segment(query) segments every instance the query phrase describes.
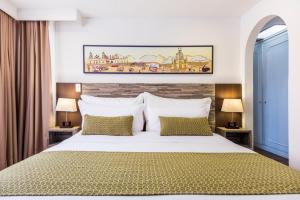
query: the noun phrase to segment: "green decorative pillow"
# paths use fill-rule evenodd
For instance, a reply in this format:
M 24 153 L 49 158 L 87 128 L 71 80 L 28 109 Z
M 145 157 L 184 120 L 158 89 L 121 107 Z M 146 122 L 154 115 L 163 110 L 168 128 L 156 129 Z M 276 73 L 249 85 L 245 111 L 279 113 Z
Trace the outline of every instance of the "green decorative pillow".
M 84 117 L 84 121 L 82 135 L 103 135 L 122 136 L 132 136 L 132 132 L 133 116 L 108 117 L 98 116 L 85 115 Z
M 166 117 L 160 116 L 160 120 L 161 130 L 160 135 L 163 136 L 211 136 L 213 135 L 207 119 L 206 117 L 202 118 L 193 118 L 173 117 Z

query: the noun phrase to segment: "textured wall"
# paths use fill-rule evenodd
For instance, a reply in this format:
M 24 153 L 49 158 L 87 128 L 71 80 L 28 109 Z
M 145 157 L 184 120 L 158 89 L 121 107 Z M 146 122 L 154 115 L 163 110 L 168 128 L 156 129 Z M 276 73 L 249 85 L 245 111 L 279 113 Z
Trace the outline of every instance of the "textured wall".
M 163 97 L 183 99 L 203 98 L 208 97 L 212 98 L 212 103 L 209 118 L 210 124 L 214 130 L 215 124 L 215 84 L 127 84 L 93 83 L 89 84 L 85 83 L 86 84 L 82 84 L 82 94 L 105 97 L 134 97 L 141 93 L 145 92 L 149 92 L 155 95 Z

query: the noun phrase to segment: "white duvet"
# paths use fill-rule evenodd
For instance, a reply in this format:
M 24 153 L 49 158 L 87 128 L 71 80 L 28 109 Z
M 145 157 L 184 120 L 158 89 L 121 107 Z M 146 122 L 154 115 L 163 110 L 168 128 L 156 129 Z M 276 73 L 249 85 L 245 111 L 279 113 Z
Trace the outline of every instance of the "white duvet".
M 253 152 L 248 149 L 235 144 L 228 140 L 217 134 L 214 134 L 214 136 L 160 136 L 159 133 L 153 132 L 141 132 L 131 136 L 118 136 L 82 135 L 79 133 L 57 145 L 45 151 L 100 151 L 123 152 Z
M 228 140 L 216 134 L 212 136 L 159 136 L 159 134 L 154 132 L 142 132 L 132 136 L 95 136 L 97 135 L 84 136 L 79 133 L 57 145 L 45 151 L 101 151 L 124 152 L 206 152 L 215 153 L 228 152 L 253 153 L 253 151 L 235 144 Z M 19 200 L 98 200 L 172 200 L 250 200 L 300 200 L 300 194 L 295 195 L 228 195 L 179 195 L 157 196 L 130 196 L 126 197 L 110 196 L 99 196 L 95 197 L 89 196 L 65 196 L 17 197 L 0 197 L 0 199 Z

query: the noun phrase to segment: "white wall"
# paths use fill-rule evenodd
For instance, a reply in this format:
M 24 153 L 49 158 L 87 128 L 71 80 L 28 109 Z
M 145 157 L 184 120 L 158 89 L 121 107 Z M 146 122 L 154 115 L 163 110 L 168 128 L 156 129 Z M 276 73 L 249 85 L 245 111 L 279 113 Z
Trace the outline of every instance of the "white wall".
M 244 96 L 246 104 L 246 115 L 245 122 L 246 126 L 252 128 L 253 126 L 253 76 L 252 72 L 253 62 L 253 49 L 256 37 L 263 25 L 268 22 L 268 20 L 277 15 L 283 19 L 286 23 L 288 28 L 289 40 L 289 93 L 288 95 L 289 101 L 289 158 L 290 166 L 296 169 L 300 170 L 300 158 L 299 154 L 300 150 L 300 128 L 299 124 L 300 114 L 300 78 L 299 80 L 300 72 L 300 58 L 299 54 L 300 50 L 300 28 L 299 24 L 300 14 L 300 0 L 263 0 L 244 15 L 241 20 L 241 45 L 240 49 L 241 58 L 242 74 L 244 86 Z
M 55 54 L 56 56 L 56 51 L 55 46 L 56 48 L 55 37 L 55 24 L 54 22 L 50 22 L 49 25 L 49 37 L 50 45 L 51 63 L 51 67 L 52 65 L 51 72 L 52 89 L 51 93 L 52 99 L 52 110 L 50 122 L 51 127 L 54 126 L 55 126 L 56 116 L 55 112 L 56 104 L 56 65 L 56 59 Z
M 175 19 L 143 18 L 138 19 L 134 18 L 116 19 L 118 18 L 107 18 L 103 19 L 88 19 L 84 20 L 82 25 L 74 22 L 56 22 L 56 78 L 57 82 L 149 82 L 153 83 L 155 82 L 208 83 L 241 83 L 239 52 L 239 27 L 240 23 L 238 18 L 213 18 L 201 19 L 181 18 Z M 215 49 L 214 58 L 214 75 L 124 75 L 84 74 L 82 63 L 82 44 L 134 45 L 214 45 Z
M 12 17 L 16 19 L 17 19 L 18 16 L 17 9 L 9 0 L 0 0 L 0 9 L 7 13 L 8 14 Z

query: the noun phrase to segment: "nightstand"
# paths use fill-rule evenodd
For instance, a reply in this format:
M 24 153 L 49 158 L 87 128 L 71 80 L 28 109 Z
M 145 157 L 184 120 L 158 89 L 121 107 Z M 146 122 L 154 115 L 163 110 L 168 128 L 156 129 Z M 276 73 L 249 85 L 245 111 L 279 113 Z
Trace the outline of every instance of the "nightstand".
M 49 138 L 48 147 L 49 147 L 53 146 L 66 139 L 79 132 L 80 131 L 80 127 L 79 126 L 75 126 L 70 128 L 66 128 L 54 127 L 49 129 Z
M 217 127 L 216 130 L 217 133 L 228 139 L 233 142 L 245 147 L 253 149 L 252 142 L 252 131 L 248 129 L 241 128 L 237 129 L 231 129 L 223 127 Z

